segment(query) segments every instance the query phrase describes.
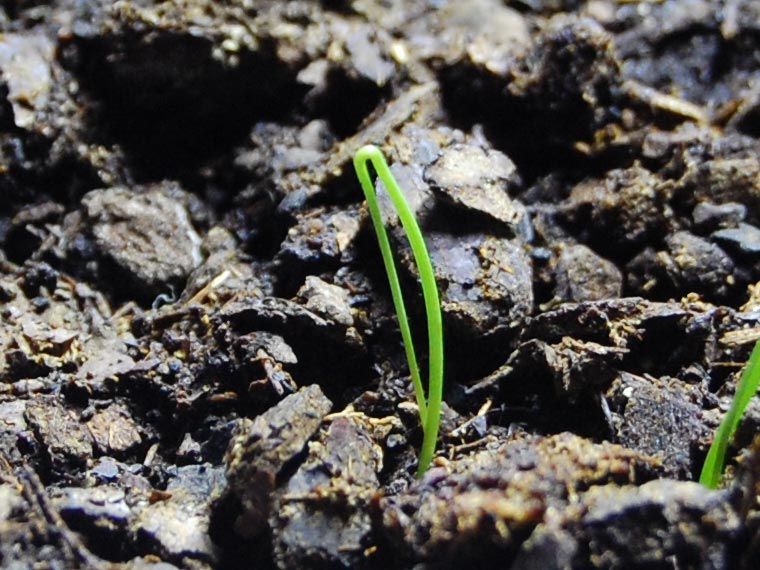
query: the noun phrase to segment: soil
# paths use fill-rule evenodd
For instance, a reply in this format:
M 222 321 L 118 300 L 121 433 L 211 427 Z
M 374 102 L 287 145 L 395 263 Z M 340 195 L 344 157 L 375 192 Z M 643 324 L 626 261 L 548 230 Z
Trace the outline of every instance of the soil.
M 760 555 L 760 403 L 755 397 L 731 445 L 725 482 L 713 492 L 696 483 L 707 449 L 734 393 L 739 372 L 760 332 L 760 4 L 755 0 L 224 0 L 1 0 L 0 13 L 0 567 L 12 569 L 474 568 L 664 568 L 757 569 Z M 382 263 L 351 161 L 355 150 L 370 142 L 382 147 L 422 227 L 440 286 L 446 344 L 445 402 L 437 457 L 423 477 L 414 478 L 421 429 Z M 424 347 L 424 315 L 412 255 L 383 189 L 379 190 L 420 347 Z

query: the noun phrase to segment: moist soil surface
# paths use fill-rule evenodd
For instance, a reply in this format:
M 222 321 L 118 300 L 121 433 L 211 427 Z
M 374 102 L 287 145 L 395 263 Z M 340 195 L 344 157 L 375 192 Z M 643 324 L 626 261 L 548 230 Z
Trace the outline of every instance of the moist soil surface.
M 674 568 L 757 569 L 760 562 L 760 404 L 755 397 L 729 449 L 728 469 L 719 490 L 695 483 L 714 433 L 731 400 L 742 365 L 760 334 L 760 3 L 755 0 L 168 0 L 1 0 L 0 16 L 0 567 L 16 569 L 481 568 Z M 445 402 L 436 458 L 422 478 L 414 477 L 422 432 L 379 249 L 351 162 L 355 150 L 370 142 L 382 148 L 422 227 L 440 288 L 446 348 Z M 425 319 L 413 256 L 381 185 L 377 188 L 396 256 L 425 377 Z

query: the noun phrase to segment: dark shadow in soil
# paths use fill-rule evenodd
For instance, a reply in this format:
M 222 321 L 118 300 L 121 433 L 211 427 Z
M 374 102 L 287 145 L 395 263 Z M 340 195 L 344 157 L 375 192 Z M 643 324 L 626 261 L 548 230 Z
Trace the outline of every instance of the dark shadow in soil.
M 602 173 L 612 168 L 629 166 L 634 160 L 628 149 L 621 148 L 601 156 L 591 158 L 572 149 L 573 133 L 577 134 L 577 140 L 583 140 L 592 121 L 587 108 L 566 108 L 561 114 L 540 112 L 536 109 L 526 109 L 524 104 L 511 100 L 504 95 L 505 81 L 485 76 L 477 70 L 461 66 L 440 70 L 439 75 L 443 97 L 443 102 L 452 125 L 466 131 L 472 129 L 474 125 L 482 125 L 486 136 L 494 146 L 509 156 L 515 163 L 526 185 L 530 185 L 535 179 L 549 173 L 564 172 L 578 172 L 578 180 L 595 172 Z
M 107 143 L 117 143 L 123 146 L 132 163 L 136 178 L 146 180 L 174 177 L 185 169 L 222 154 L 243 141 L 256 121 L 277 119 L 288 115 L 305 94 L 306 87 L 297 83 L 293 71 L 280 63 L 264 49 L 254 54 L 242 53 L 238 65 L 226 66 L 209 56 L 210 45 L 202 39 L 165 33 L 147 42 L 132 37 L 96 38 L 65 49 L 62 54 L 65 64 L 75 70 L 83 85 L 103 105 L 96 110 L 102 114 L 99 135 Z
M 376 109 L 383 99 L 390 95 L 390 89 L 388 85 L 381 88 L 373 82 L 365 79 L 349 77 L 343 69 L 333 69 L 328 72 L 324 88 L 315 90 L 306 96 L 306 106 L 313 118 L 323 118 L 328 121 L 335 135 L 339 138 L 346 138 L 355 134 L 362 122 L 372 111 Z

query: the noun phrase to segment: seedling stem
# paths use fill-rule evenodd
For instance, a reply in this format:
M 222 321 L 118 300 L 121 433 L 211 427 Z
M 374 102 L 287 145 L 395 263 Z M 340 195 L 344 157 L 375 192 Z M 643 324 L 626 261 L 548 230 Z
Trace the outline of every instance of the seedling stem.
M 443 380 L 443 343 L 442 322 L 439 297 L 432 265 L 421 231 L 404 195 L 389 168 L 380 150 L 371 144 L 358 150 L 354 158 L 354 166 L 363 190 L 382 256 L 390 287 L 412 380 L 423 431 L 423 439 L 416 476 L 420 476 L 427 470 L 434 453 L 439 429 L 441 408 Z M 386 189 L 395 208 L 410 245 L 420 278 L 426 311 L 429 349 L 428 392 L 425 396 L 402 292 L 387 232 L 384 226 L 375 190 L 367 164 L 372 164 L 377 176 Z
M 742 373 L 731 405 L 719 427 L 704 462 L 700 477 L 700 483 L 711 489 L 717 488 L 722 476 L 725 464 L 727 450 L 742 417 L 750 401 L 760 386 L 760 342 L 758 340 Z

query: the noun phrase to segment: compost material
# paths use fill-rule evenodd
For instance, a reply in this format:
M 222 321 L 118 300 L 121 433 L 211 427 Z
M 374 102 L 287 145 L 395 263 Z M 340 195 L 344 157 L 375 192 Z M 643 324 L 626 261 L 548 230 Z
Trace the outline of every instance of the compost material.
M 756 569 L 760 555 L 760 405 L 755 397 L 732 442 L 723 486 L 711 491 L 694 482 L 760 329 L 760 7 L 756 0 L 321 0 L 55 0 L 0 1 L 0 567 L 112 570 L 358 568 L 451 568 L 576 569 L 651 568 Z M 365 143 L 381 147 L 422 228 L 440 291 L 446 349 L 445 400 L 436 458 L 423 477 L 414 478 L 422 431 L 383 265 L 351 160 Z M 426 345 L 423 307 L 412 252 L 381 183 L 378 196 L 401 274 L 418 350 Z

